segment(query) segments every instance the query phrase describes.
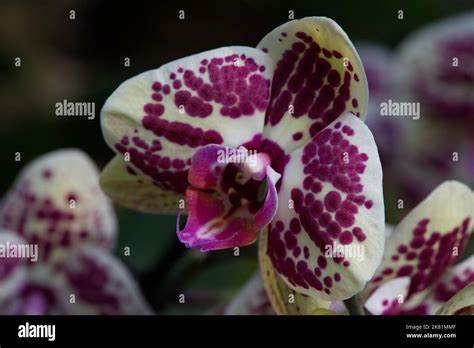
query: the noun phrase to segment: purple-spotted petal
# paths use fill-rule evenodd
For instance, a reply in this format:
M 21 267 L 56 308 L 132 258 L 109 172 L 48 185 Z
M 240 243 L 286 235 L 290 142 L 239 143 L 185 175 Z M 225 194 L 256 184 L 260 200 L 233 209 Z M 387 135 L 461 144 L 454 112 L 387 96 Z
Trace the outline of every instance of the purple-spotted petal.
M 260 270 L 265 290 L 275 312 L 280 315 L 294 315 L 296 314 L 307 315 L 330 314 L 326 311 L 331 307 L 331 302 L 326 301 L 319 298 L 313 298 L 292 289 L 276 271 L 268 254 L 268 232 L 265 230 L 260 233 L 259 240 L 259 251 L 258 251 Z
M 236 46 L 212 50 L 174 61 L 130 79 L 122 84 L 107 101 L 102 110 L 101 117 L 103 134 L 108 145 L 127 162 L 126 168 L 135 185 L 144 187 L 128 194 L 117 192 L 114 188 L 129 185 L 130 177 L 120 186 L 118 180 L 127 174 L 122 170 L 119 175 L 114 175 L 111 167 L 101 182 L 106 192 L 118 203 L 147 212 L 160 212 L 168 209 L 152 202 L 145 202 L 170 190 L 184 195 L 188 185 L 187 176 L 191 157 L 199 147 L 209 144 L 218 144 L 237 148 L 241 145 L 261 138 L 265 111 L 269 100 L 271 79 L 275 65 L 268 55 L 254 48 Z M 116 182 L 113 188 L 106 184 L 110 177 Z
M 441 279 L 439 283 L 437 283 L 433 290 L 433 299 L 438 302 L 445 302 L 447 301 L 463 288 L 472 282 L 474 282 L 474 256 L 471 256 L 459 264 L 453 266 L 446 271 Z
M 308 144 L 291 154 L 291 159 L 287 166 L 287 174 L 283 177 L 278 197 L 279 207 L 268 233 L 268 253 L 276 270 L 294 290 L 313 297 L 327 300 L 346 299 L 360 291 L 372 276 L 381 261 L 384 243 L 384 210 L 382 190 L 382 171 L 375 142 L 369 130 L 360 119 L 348 112 L 339 118 L 314 137 Z
M 261 182 L 245 176 L 234 163 L 226 163 L 218 158 L 222 151 L 226 151 L 226 147 L 215 145 L 209 145 L 200 149 L 192 159 L 192 167 L 189 174 L 189 180 L 191 184 L 186 193 L 186 199 L 189 215 L 185 228 L 178 232 L 179 239 L 189 247 L 206 251 L 247 245 L 255 242 L 257 232 L 268 224 L 274 216 L 278 205 L 278 200 L 275 186 L 280 177 L 269 165 L 265 169 L 265 179 Z M 263 187 L 266 191 L 264 199 L 260 201 L 259 193 Z
M 40 261 L 47 259 L 53 251 L 64 250 L 78 244 L 87 243 L 109 248 L 113 245 L 116 231 L 116 219 L 111 204 L 100 188 L 98 182 L 98 171 L 90 159 L 82 151 L 70 149 L 52 152 L 37 159 L 25 167 L 4 199 L 0 209 L 0 227 L 16 232 L 30 243 L 38 244 Z
M 422 113 L 441 117 L 446 119 L 461 118 L 470 119 L 474 114 L 474 101 L 472 97 L 474 90 L 474 72 L 472 68 L 472 61 L 474 57 L 474 50 L 472 50 L 472 42 L 474 38 L 474 12 L 459 15 L 429 25 L 409 36 L 400 46 L 399 55 L 401 90 L 412 96 L 414 100 L 422 104 Z
M 411 296 L 428 288 L 437 282 L 450 265 L 454 263 L 463 252 L 470 235 L 472 227 L 474 200 L 471 190 L 465 185 L 455 181 L 448 181 L 439 186 L 421 203 L 408 214 L 397 226 L 386 244 L 383 260 L 378 269 L 373 280 L 369 286 L 369 290 L 372 291 L 394 277 L 410 277 L 411 280 L 409 294 Z
M 431 315 L 436 313 L 439 308 L 453 297 L 461 290 L 469 284 L 474 282 L 474 256 L 471 256 L 462 262 L 451 267 L 445 272 L 442 277 L 436 285 L 432 287 L 428 298 L 422 301 L 426 308 L 426 313 Z
M 404 302 L 408 293 L 410 282 L 410 277 L 402 277 L 400 278 L 396 278 L 384 284 L 373 293 L 366 302 L 365 306 L 372 315 L 398 315 L 401 313 Z
M 27 272 L 26 264 L 29 260 L 25 258 L 15 257 L 7 257 L 9 250 L 16 249 L 21 246 L 22 247 L 26 242 L 21 237 L 14 233 L 4 230 L 0 230 L 0 247 L 3 251 L 0 257 L 0 313 L 5 314 L 3 308 L 9 304 L 4 302 L 16 294 L 26 280 Z
M 223 314 L 228 315 L 274 315 L 275 313 L 269 300 L 263 285 L 263 281 L 258 271 L 244 286 L 237 295 L 225 308 Z
M 59 300 L 62 304 L 67 314 L 102 314 L 111 315 L 150 314 L 151 310 L 145 301 L 137 285 L 128 271 L 117 259 L 110 254 L 98 248 L 92 247 L 82 247 L 76 249 L 69 260 L 62 270 L 62 281 L 59 287 L 60 291 Z M 70 301 L 73 294 L 75 301 Z
M 401 315 L 433 315 L 447 302 L 466 286 L 474 282 L 474 256 L 472 256 L 467 259 L 449 268 L 435 285 L 421 292 L 415 294 L 408 302 L 404 303 L 403 307 L 400 312 Z M 382 286 L 383 287 L 393 281 L 390 281 Z
M 333 20 L 323 17 L 309 17 L 288 22 L 275 29 L 262 39 L 258 47 L 269 54 L 277 63 L 272 83 L 271 97 L 265 120 L 265 137 L 276 142 L 288 152 L 302 146 L 327 125 L 345 112 L 352 112 L 365 120 L 368 94 L 366 76 L 360 59 L 353 45 L 344 31 Z
M 131 169 L 130 165 L 125 161 L 123 156 L 117 154 L 103 170 L 100 176 L 100 185 L 103 190 L 114 201 L 118 202 L 124 206 L 148 213 L 177 213 L 181 201 L 184 202 L 185 195 L 153 185 L 144 184 L 150 180 L 144 173 Z M 187 175 L 175 173 L 185 184 L 187 181 Z
M 5 301 L 5 305 L 1 310 L 1 314 L 22 315 L 55 315 L 66 314 L 58 296 L 61 285 L 60 281 L 61 277 L 58 270 L 63 264 L 59 265 L 51 263 L 35 262 L 28 265 L 27 276 L 21 287 Z
M 474 283 L 471 283 L 465 287 L 457 293 L 436 312 L 436 315 L 474 315 Z

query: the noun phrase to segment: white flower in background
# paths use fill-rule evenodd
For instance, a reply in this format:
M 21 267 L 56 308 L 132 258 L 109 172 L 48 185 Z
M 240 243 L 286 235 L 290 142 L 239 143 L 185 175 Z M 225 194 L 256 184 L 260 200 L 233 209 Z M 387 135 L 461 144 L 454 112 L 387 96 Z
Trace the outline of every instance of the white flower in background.
M 150 312 L 129 272 L 110 252 L 116 237 L 116 219 L 112 206 L 98 185 L 98 171 L 90 159 L 82 151 L 69 149 L 56 151 L 42 156 L 26 166 L 2 201 L 0 208 L 0 248 L 5 251 L 0 258 L 0 314 L 145 314 Z M 13 255 L 12 251 L 25 250 L 25 245 L 37 250 L 37 260 L 19 253 Z
M 404 158 L 397 170 L 402 194 L 407 197 L 406 206 L 413 207 L 435 187 L 448 178 L 459 180 L 473 187 L 474 181 L 474 53 L 473 45 L 474 35 L 474 11 L 431 23 L 409 35 L 398 47 L 395 58 L 396 63 L 397 91 L 400 98 L 409 101 L 419 102 L 421 106 L 421 115 L 419 120 L 411 122 L 400 139 L 401 148 Z M 426 175 L 427 170 L 430 174 Z
M 435 314 L 448 300 L 455 303 L 459 291 L 469 291 L 471 297 L 467 300 L 462 295 L 463 305 L 451 314 L 470 313 L 474 310 L 474 293 L 472 287 L 474 280 L 474 257 L 471 250 L 465 250 L 472 231 L 474 218 L 474 194 L 468 186 L 455 181 L 448 181 L 438 187 L 397 225 L 387 240 L 383 260 L 366 290 L 366 295 L 372 293 L 366 304 L 367 309 L 374 314 Z M 460 258 L 465 252 L 468 254 L 466 259 L 459 263 Z M 467 288 L 471 290 L 461 290 Z

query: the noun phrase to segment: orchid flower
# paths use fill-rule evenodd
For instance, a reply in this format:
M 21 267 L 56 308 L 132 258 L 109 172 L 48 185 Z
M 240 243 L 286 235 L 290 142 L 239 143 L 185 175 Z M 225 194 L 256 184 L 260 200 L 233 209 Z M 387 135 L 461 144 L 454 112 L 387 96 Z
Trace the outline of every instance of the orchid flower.
M 372 293 L 365 306 L 372 314 L 459 314 L 474 313 L 474 258 L 472 250 L 468 251 L 469 256 L 462 262 L 455 264 L 463 254 L 472 231 L 474 218 L 474 194 L 469 187 L 455 181 L 447 181 L 439 186 L 421 203 L 408 214 L 391 233 L 387 241 L 383 259 L 372 281 L 367 285 L 366 294 Z
M 116 218 L 110 203 L 99 187 L 97 169 L 85 154 L 77 150 L 60 150 L 40 157 L 25 167 L 12 187 L 3 199 L 0 208 L 0 246 L 2 251 L 0 259 L 0 313 L 5 314 L 144 314 L 150 311 L 126 268 L 110 254 L 116 235 Z M 19 254 L 19 250 L 33 250 L 28 254 Z
M 457 263 L 458 258 L 462 256 L 471 233 L 474 215 L 474 194 L 464 185 L 457 182 L 446 182 L 435 190 L 428 198 L 417 207 L 395 228 L 387 225 L 387 240 L 384 259 L 372 281 L 368 283 L 365 293 L 365 306 L 372 315 L 474 314 L 474 256 L 470 250 L 466 259 Z M 340 300 L 331 303 L 328 311 L 321 311 L 324 306 L 319 302 L 316 307 L 309 302 L 302 302 L 303 298 L 297 293 L 292 292 L 295 300 L 292 304 L 288 302 L 288 289 L 283 286 L 276 288 L 276 292 L 263 292 L 264 286 L 261 276 L 258 274 L 253 276 L 238 294 L 226 307 L 222 314 L 237 314 L 256 315 L 280 313 L 291 314 L 326 314 L 330 313 L 349 314 Z M 268 307 L 272 302 L 274 311 Z
M 438 116 L 444 119 L 448 118 L 452 120 L 468 120 L 474 116 L 474 102 L 472 95 L 474 88 L 474 73 L 472 69 L 472 62 L 474 58 L 474 52 L 472 48 L 472 41 L 474 37 L 474 12 L 471 12 L 455 16 L 433 23 L 419 30 L 402 42 L 399 49 L 400 69 L 399 67 L 400 82 L 408 94 L 413 95 L 414 99 L 421 101 L 425 112 L 433 116 Z
M 116 203 L 145 212 L 158 213 L 176 212 L 185 205 L 189 214 L 183 231 L 178 228 L 178 237 L 187 246 L 204 251 L 245 246 L 255 242 L 260 230 L 261 262 L 265 264 L 263 275 L 270 287 L 283 286 L 305 297 L 325 302 L 334 299 L 346 299 L 363 289 L 381 260 L 384 241 L 384 210 L 382 192 L 382 172 L 376 146 L 371 133 L 364 123 L 368 97 L 366 76 L 357 52 L 347 36 L 335 22 L 328 18 L 312 17 L 288 22 L 266 35 L 256 48 L 232 46 L 212 50 L 174 61 L 130 79 L 122 84 L 107 100 L 101 112 L 101 122 L 105 141 L 117 154 L 104 170 L 100 180 L 103 189 Z M 338 245 L 365 248 L 365 258 L 358 262 L 341 253 L 325 255 L 326 251 Z M 249 160 L 234 160 L 241 155 Z
M 413 123 L 403 138 L 403 152 L 408 155 L 400 164 L 399 170 L 407 175 L 401 177 L 410 179 L 402 183 L 415 204 L 446 178 L 454 178 L 472 186 L 474 182 L 474 129 L 472 120 L 474 116 L 474 72 L 472 68 L 474 57 L 472 42 L 474 38 L 474 11 L 432 23 L 415 32 L 403 41 L 398 49 L 397 60 L 398 89 L 404 101 L 419 102 L 421 107 L 421 118 Z M 426 177 L 426 170 L 430 171 L 431 175 Z

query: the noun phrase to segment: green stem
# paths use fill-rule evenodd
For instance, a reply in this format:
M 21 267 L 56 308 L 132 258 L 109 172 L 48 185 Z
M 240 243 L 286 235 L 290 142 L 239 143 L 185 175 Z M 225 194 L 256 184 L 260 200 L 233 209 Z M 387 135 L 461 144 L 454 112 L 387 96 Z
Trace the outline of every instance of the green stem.
M 348 310 L 351 315 L 365 315 L 362 302 L 360 297 L 357 294 L 352 297 L 343 301 Z

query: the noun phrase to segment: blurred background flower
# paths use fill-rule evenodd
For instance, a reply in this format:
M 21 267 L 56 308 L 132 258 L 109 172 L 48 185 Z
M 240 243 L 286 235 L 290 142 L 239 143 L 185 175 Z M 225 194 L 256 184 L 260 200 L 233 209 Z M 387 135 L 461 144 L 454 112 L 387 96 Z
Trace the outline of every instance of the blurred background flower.
M 458 16 L 474 9 L 471 1 L 461 0 L 453 2 L 424 0 L 371 3 L 295 1 L 233 0 L 231 12 L 227 3 L 215 1 L 196 3 L 189 1 L 127 3 L 113 6 L 107 1 L 79 0 L 39 2 L 6 0 L 0 4 L 0 99 L 3 108 L 0 132 L 0 153 L 2 160 L 0 195 L 4 196 L 23 166 L 42 154 L 55 149 L 73 147 L 83 149 L 102 169 L 113 154 L 104 143 L 99 122 L 99 111 L 107 97 L 125 79 L 175 59 L 221 46 L 236 45 L 255 46 L 263 35 L 288 20 L 292 10 L 296 18 L 323 14 L 336 20 L 357 44 L 367 70 L 372 108 L 367 120 L 379 145 L 384 172 L 386 220 L 395 224 L 441 182 L 448 179 L 457 179 L 472 187 L 474 183 L 473 133 L 472 94 L 474 83 L 472 79 L 473 53 L 472 34 L 464 34 L 472 21 L 466 17 L 447 24 L 435 24 L 453 15 Z M 241 248 L 237 257 L 231 249 L 204 254 L 187 249 L 177 241 L 175 216 L 160 217 L 117 208 L 119 232 L 114 252 L 135 276 L 148 302 L 160 313 L 205 313 L 232 298 L 257 269 L 256 246 Z M 410 118 L 380 117 L 380 103 L 388 99 L 421 102 L 421 117 L 416 121 Z M 95 103 L 95 120 L 88 120 L 84 117 L 59 117 L 55 115 L 55 104 L 64 100 Z M 427 103 L 440 93 L 451 97 L 445 108 Z M 442 74 L 454 54 L 459 58 L 457 74 Z M 433 88 L 414 88 L 413 80 Z M 125 247 L 130 247 L 130 256 L 123 255 Z M 452 160 L 453 152 L 458 152 L 458 162 Z M 179 10 L 184 10 L 184 19 L 179 18 Z M 178 300 L 185 294 L 185 306 Z M 404 201 L 403 209 L 399 208 L 399 199 Z M 20 161 L 15 160 L 18 152 L 22 156 Z
M 108 252 L 115 242 L 117 228 L 116 219 L 111 203 L 99 188 L 97 168 L 83 152 L 71 149 L 55 151 L 40 157 L 23 169 L 12 187 L 3 199 L 0 208 L 0 314 L 146 314 L 150 311 L 133 279 L 123 265 Z

